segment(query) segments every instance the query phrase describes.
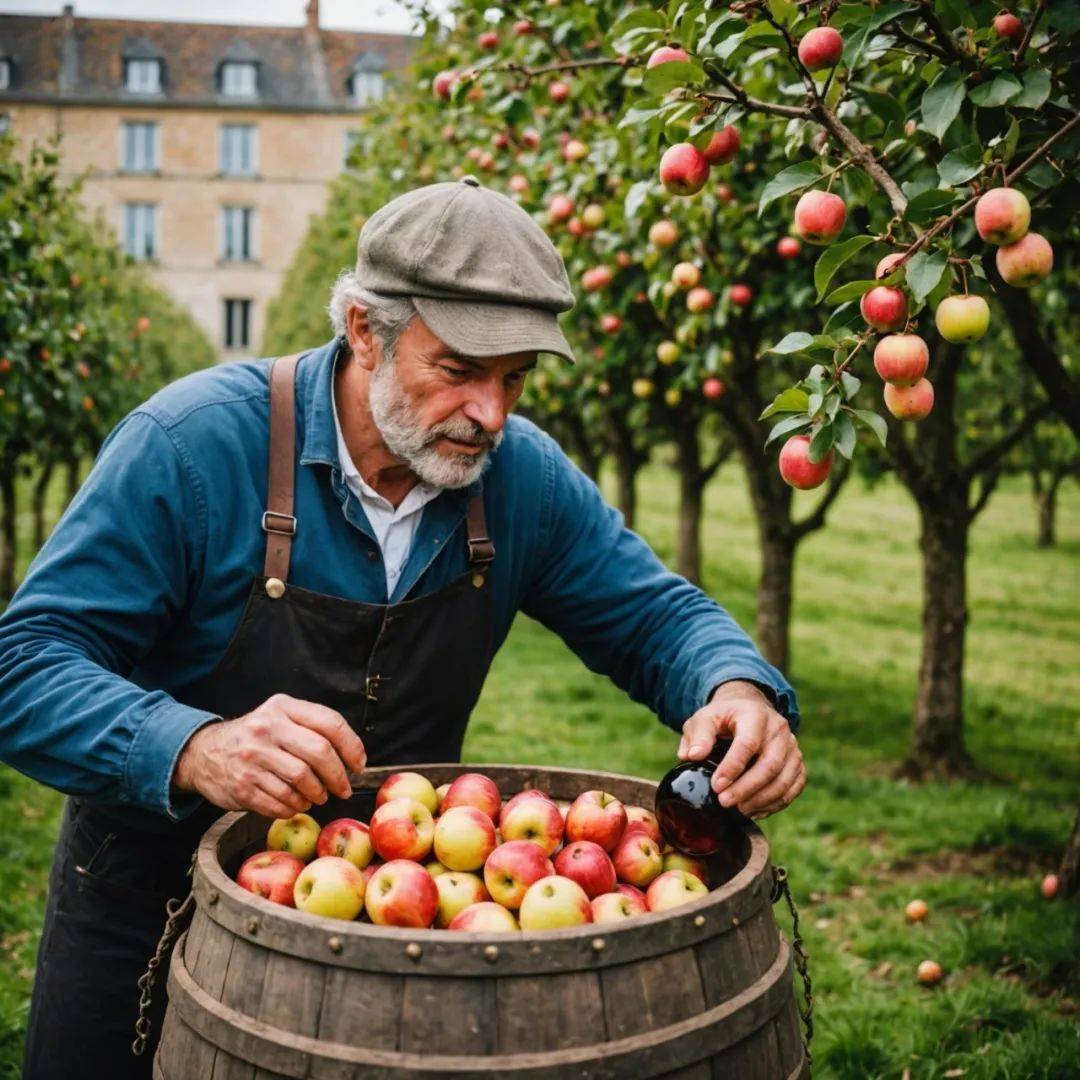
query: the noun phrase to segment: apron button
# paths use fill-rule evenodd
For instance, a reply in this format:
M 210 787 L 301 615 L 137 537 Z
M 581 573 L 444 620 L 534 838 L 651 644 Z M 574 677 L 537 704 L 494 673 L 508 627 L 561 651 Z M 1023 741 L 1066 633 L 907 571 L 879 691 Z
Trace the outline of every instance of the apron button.
M 472 585 L 477 588 L 481 588 L 484 583 L 484 575 L 481 573 L 475 573 L 472 578 Z
M 265 589 L 268 596 L 272 599 L 278 599 L 282 597 L 286 590 L 285 584 L 280 578 L 270 577 L 265 584 Z

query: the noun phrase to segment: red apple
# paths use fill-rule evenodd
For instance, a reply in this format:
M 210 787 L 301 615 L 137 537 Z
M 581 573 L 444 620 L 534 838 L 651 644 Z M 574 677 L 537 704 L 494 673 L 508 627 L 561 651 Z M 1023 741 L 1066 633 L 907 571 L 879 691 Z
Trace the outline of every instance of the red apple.
M 504 803 L 502 807 L 501 813 L 505 814 L 507 810 L 521 802 L 534 798 L 538 798 L 546 800 L 549 802 L 556 802 L 548 794 L 538 789 L 533 789 L 529 788 L 517 793 Z
M 440 785 L 436 788 L 436 793 L 438 800 L 438 809 L 441 813 L 442 806 L 445 796 L 451 785 L 448 782 Z
M 448 930 L 455 931 L 486 933 L 493 933 L 517 931 L 519 927 L 514 915 L 505 907 L 490 901 L 485 901 L 470 906 L 461 911 L 448 926 Z
M 633 264 L 633 256 L 627 251 L 621 250 L 616 252 L 615 259 L 617 266 L 622 269 L 629 269 Z
M 439 803 L 435 789 L 427 778 L 416 772 L 399 772 L 389 775 L 377 791 L 375 803 L 377 808 L 396 798 L 411 798 L 423 804 L 433 815 L 438 811 Z
M 567 230 L 572 236 L 579 237 L 585 235 L 586 230 L 584 225 L 580 218 L 575 216 L 571 218 L 567 224 Z
M 681 354 L 681 347 L 675 342 L 666 340 L 659 343 L 656 351 L 659 362 L 667 366 L 675 363 L 679 358 Z
M 599 265 L 588 269 L 581 276 L 581 283 L 586 292 L 594 292 L 609 287 L 614 277 L 611 270 L 607 265 Z
M 658 844 L 642 831 L 632 831 L 622 838 L 612 855 L 612 861 L 619 879 L 628 884 L 643 888 L 662 872 L 662 857 Z
M 646 833 L 655 843 L 660 844 L 660 833 L 658 820 L 653 812 L 643 807 L 635 805 L 626 805 L 625 810 L 627 818 L 627 824 L 623 835 L 624 837 L 634 831 L 640 831 Z
M 541 141 L 541 137 L 539 132 L 536 128 L 530 127 L 522 131 L 520 139 L 522 145 L 529 149 L 535 149 L 539 147 Z
M 880 339 L 875 349 L 873 357 L 875 370 L 882 379 L 897 386 L 912 386 L 924 376 L 929 363 L 929 351 L 925 341 L 917 334 L 892 334 Z
M 510 138 L 507 132 L 501 131 L 495 134 L 492 138 L 492 142 L 496 149 L 505 149 L 509 146 Z
M 515 841 L 528 841 L 538 845 L 548 857 L 557 849 L 563 838 L 563 816 L 552 800 L 537 798 L 522 800 L 504 809 L 500 822 L 500 831 L 504 842 Z
M 296 880 L 304 869 L 305 865 L 302 860 L 284 851 L 277 850 L 263 852 L 250 856 L 241 866 L 236 877 L 237 884 L 251 893 L 288 906 L 294 906 L 293 888 Z
M 1053 248 L 1043 236 L 1034 232 L 1029 232 L 1014 243 L 999 248 L 996 254 L 996 266 L 1003 280 L 1008 284 L 1017 288 L 1029 288 L 1048 276 L 1053 268 Z
M 435 75 L 432 82 L 432 88 L 435 96 L 443 100 L 448 100 L 457 81 L 459 76 L 457 70 L 445 70 Z
M 616 314 L 607 313 L 602 317 L 601 324 L 603 331 L 608 334 L 616 334 L 622 329 L 622 318 Z
M 655 247 L 664 248 L 673 246 L 678 241 L 678 230 L 674 223 L 666 218 L 656 222 L 650 227 L 648 235 L 649 242 Z
M 841 35 L 832 27 L 823 26 L 812 29 L 799 41 L 798 56 L 803 65 L 810 71 L 818 71 L 834 67 L 840 61 L 843 51 L 843 41 Z
M 564 877 L 551 876 L 531 884 L 522 901 L 519 913 L 521 930 L 551 930 L 581 925 L 593 921 L 591 904 L 584 891 L 576 882 Z
M 740 138 L 738 132 L 734 126 L 729 124 L 721 130 L 714 133 L 706 147 L 701 151 L 709 165 L 721 165 L 730 162 L 735 156 L 740 146 Z
M 664 63 L 675 61 L 688 62 L 690 58 L 688 53 L 680 47 L 663 46 L 654 50 L 647 60 L 646 67 L 652 68 Z
M 918 965 L 917 972 L 917 977 L 919 982 L 924 985 L 934 985 L 941 981 L 943 974 L 941 966 L 938 962 L 931 960 L 925 960 Z
M 708 288 L 702 287 L 697 287 L 690 290 L 687 295 L 686 304 L 688 310 L 692 313 L 702 313 L 711 309 L 714 304 L 714 297 L 712 292 Z
M 481 49 L 488 50 L 493 50 L 498 48 L 499 42 L 499 37 L 497 32 L 492 30 L 481 33 L 477 38 L 477 44 Z
M 1058 875 L 1052 873 L 1046 875 L 1041 882 L 1040 889 L 1042 896 L 1047 900 L 1051 900 L 1056 897 L 1060 889 L 1060 879 Z
M 514 23 L 513 29 L 515 36 L 526 36 L 532 34 L 535 28 L 533 23 L 528 20 L 520 20 Z
M 667 872 L 673 870 L 681 870 L 696 876 L 708 887 L 709 881 L 708 867 L 704 860 L 687 855 L 673 850 L 663 854 L 663 867 L 662 872 Z
M 992 28 L 998 36 L 1009 41 L 1012 45 L 1019 45 L 1024 36 L 1025 30 L 1023 23 L 1017 16 L 1010 12 L 1002 11 L 992 19 Z
M 553 223 L 560 223 L 565 221 L 573 215 L 574 209 L 574 202 L 567 194 L 557 194 L 548 201 L 548 213 L 549 221 Z
M 708 889 L 704 882 L 694 874 L 683 870 L 676 869 L 663 872 L 651 882 L 646 894 L 646 903 L 650 912 L 664 911 L 698 899 L 708 893 Z
M 907 316 L 907 299 L 902 290 L 891 286 L 875 286 L 863 295 L 860 302 L 860 310 L 867 324 L 878 332 L 885 332 L 897 329 L 905 323 Z
M 304 813 L 299 813 L 287 818 L 277 819 L 270 825 L 267 836 L 267 849 L 285 851 L 306 862 L 312 859 L 316 851 L 320 827 L 313 817 Z
M 438 910 L 439 892 L 436 882 L 422 865 L 408 860 L 397 859 L 386 862 L 372 876 L 368 884 L 364 908 L 375 925 L 420 928 L 430 927 Z
M 495 828 L 491 818 L 484 812 L 474 806 L 460 805 L 446 810 L 440 817 L 435 826 L 433 841 L 434 852 L 440 862 L 450 870 L 459 871 L 479 870 L 496 846 Z
M 350 920 L 355 919 L 364 906 L 365 892 L 365 880 L 361 870 L 345 859 L 331 856 L 316 859 L 305 867 L 294 883 L 293 894 L 294 904 L 297 909 L 313 915 Z M 428 875 L 421 870 L 425 877 L 430 882 Z
M 483 869 L 484 882 L 493 900 L 510 909 L 518 909 L 529 886 L 540 879 L 554 874 L 554 865 L 539 845 L 527 840 L 513 840 L 502 844 L 490 855 Z
M 904 256 L 904 252 L 895 252 L 886 255 L 879 260 L 875 269 L 875 279 L 881 279 L 887 277 L 892 271 L 894 267 Z
M 595 842 L 607 852 L 612 851 L 622 835 L 626 825 L 626 814 L 622 803 L 612 795 L 599 790 L 591 790 L 580 795 L 571 805 L 566 817 L 566 841 L 589 840 Z
M 734 202 L 734 195 L 730 185 L 722 182 L 717 184 L 714 190 L 717 198 L 726 203 L 730 203 Z
M 643 907 L 645 904 L 645 892 L 633 885 L 626 883 L 619 883 L 616 887 L 614 891 L 620 895 L 624 895 L 641 902 Z
M 785 443 L 779 455 L 779 468 L 782 479 L 790 486 L 802 490 L 812 489 L 821 485 L 828 477 L 834 463 L 834 452 L 830 451 L 821 461 L 814 463 L 809 460 L 809 448 L 812 436 L 805 434 L 791 436 Z
M 577 162 L 585 158 L 589 152 L 588 144 L 579 139 L 571 139 L 566 142 L 562 152 L 565 159 L 570 162 Z
M 382 860 L 374 858 L 361 872 L 365 882 L 365 885 L 369 883 L 372 876 L 384 864 Z M 436 876 L 429 863 L 426 867 L 433 877 Z
M 990 311 L 986 300 L 980 296 L 967 294 L 948 296 L 941 301 L 935 313 L 935 324 L 942 337 L 951 343 L 967 343 L 981 339 L 988 329 L 990 318 Z
M 471 905 L 491 900 L 481 878 L 475 874 L 466 872 L 447 872 L 434 878 L 438 896 L 438 907 L 434 925 L 446 929 L 457 915 Z
M 716 400 L 723 396 L 726 388 L 722 380 L 714 377 L 710 377 L 705 380 L 702 385 L 702 392 L 704 397 L 710 400 Z
M 833 193 L 814 189 L 804 193 L 797 202 L 794 214 L 794 227 L 802 239 L 815 245 L 822 246 L 830 244 L 843 229 L 846 217 L 846 207 L 841 197 Z
M 385 861 L 400 860 L 422 861 L 431 853 L 435 827 L 433 819 L 427 807 L 411 798 L 400 798 L 391 801 L 376 809 L 370 821 L 370 838 L 376 853 Z
M 662 156 L 659 168 L 659 179 L 669 193 L 682 196 L 692 195 L 701 190 L 709 176 L 709 165 L 702 152 L 690 143 L 679 143 L 669 147 Z
M 752 291 L 749 286 L 742 284 L 735 284 L 731 286 L 729 296 L 732 304 L 738 307 L 746 307 L 751 303 L 753 296 Z
M 522 174 L 518 173 L 510 176 L 508 182 L 509 189 L 517 194 L 526 194 L 529 189 L 529 180 Z
M 916 899 L 909 902 L 905 908 L 905 917 L 910 922 L 921 922 L 925 920 L 929 913 L 929 907 L 927 903 L 920 899 Z
M 687 290 L 697 286 L 701 279 L 701 270 L 691 262 L 681 262 L 676 264 L 672 271 L 671 280 L 680 288 Z
M 639 915 L 647 914 L 648 910 L 643 898 L 637 898 L 615 892 L 611 892 L 594 897 L 591 902 L 594 923 L 617 922 Z
M 798 257 L 802 250 L 800 242 L 797 238 L 789 236 L 784 236 L 778 242 L 776 248 L 777 253 L 781 258 L 788 259 L 794 259 Z
M 582 888 L 590 899 L 614 890 L 616 883 L 616 873 L 611 860 L 602 847 L 590 841 L 575 841 L 564 848 L 554 859 L 555 874 L 575 880 Z
M 550 84 L 548 91 L 551 100 L 558 104 L 566 101 L 570 94 L 570 88 L 568 84 L 562 81 L 555 81 Z
M 318 856 L 335 856 L 344 858 L 362 870 L 368 865 L 374 854 L 368 825 L 358 820 L 350 818 L 341 818 L 330 822 L 322 828 L 317 841 L 316 852 Z
M 455 806 L 473 806 L 487 814 L 497 826 L 501 807 L 501 798 L 498 788 L 490 778 L 478 773 L 465 773 L 456 778 L 451 784 L 443 801 L 442 808 L 443 813 Z
M 901 387 L 886 383 L 884 389 L 884 403 L 892 415 L 902 420 L 920 420 L 931 412 L 934 402 L 934 394 L 932 384 L 925 377 L 910 387 Z
M 1015 243 L 1027 233 L 1030 225 L 1031 211 L 1029 201 L 1020 190 L 1009 187 L 1001 187 L 988 190 L 977 201 L 974 213 L 974 219 L 977 231 L 984 241 L 998 246 Z

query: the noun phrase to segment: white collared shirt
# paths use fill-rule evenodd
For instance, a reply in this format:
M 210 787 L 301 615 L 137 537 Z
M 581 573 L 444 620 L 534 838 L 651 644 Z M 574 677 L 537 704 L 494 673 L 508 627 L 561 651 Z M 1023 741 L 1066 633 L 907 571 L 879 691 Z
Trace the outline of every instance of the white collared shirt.
M 347 487 L 361 503 L 383 555 L 387 585 L 387 596 L 391 597 L 408 558 L 415 535 L 420 523 L 424 506 L 439 495 L 442 490 L 421 480 L 409 491 L 397 508 L 364 481 L 355 465 L 344 440 L 335 400 L 333 409 L 340 465 Z

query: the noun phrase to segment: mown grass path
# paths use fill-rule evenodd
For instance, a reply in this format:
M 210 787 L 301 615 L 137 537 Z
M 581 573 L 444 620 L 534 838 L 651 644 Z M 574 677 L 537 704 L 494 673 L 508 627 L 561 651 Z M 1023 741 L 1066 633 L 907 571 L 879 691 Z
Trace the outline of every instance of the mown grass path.
M 1044 552 L 1033 547 L 1034 514 L 1027 486 L 1017 478 L 1003 484 L 975 529 L 972 543 L 967 679 L 968 738 L 975 759 L 1001 779 L 994 783 L 910 787 L 889 778 L 906 745 L 919 651 L 920 591 L 916 512 L 902 491 L 889 484 L 870 492 L 852 483 L 831 512 L 829 526 L 804 544 L 798 565 L 791 674 L 805 719 L 801 737 L 811 780 L 793 808 L 766 823 L 776 860 L 788 865 L 811 951 L 818 1022 L 815 1076 L 829 1077 L 1061 1078 L 1080 1076 L 1080 903 L 1044 902 L 1037 883 L 1067 833 L 1080 776 L 1080 488 L 1067 485 L 1061 495 L 1058 548 Z M 658 777 L 671 762 L 678 738 L 606 680 L 588 671 L 549 631 L 521 617 L 496 662 L 466 740 L 466 760 L 547 763 Z M 0 1076 L 17 1076 L 29 988 L 60 797 L 0 767 Z M 751 627 L 758 551 L 740 470 L 729 466 L 710 486 L 704 542 L 707 590 Z M 664 558 L 672 554 L 675 486 L 670 472 L 655 466 L 643 477 L 641 530 Z M 915 983 L 914 968 L 924 958 L 938 959 L 947 974 L 932 991 Z M 902 907 L 918 895 L 931 905 L 925 924 L 906 926 Z

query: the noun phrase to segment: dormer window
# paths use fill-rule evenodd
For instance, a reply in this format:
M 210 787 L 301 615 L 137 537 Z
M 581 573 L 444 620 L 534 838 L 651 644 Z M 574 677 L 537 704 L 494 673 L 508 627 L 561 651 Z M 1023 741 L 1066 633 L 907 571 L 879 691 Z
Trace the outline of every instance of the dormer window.
M 6 57 L 0 57 L 0 90 L 6 90 L 10 88 L 12 84 L 12 61 Z
M 253 62 L 241 61 L 227 61 L 222 64 L 221 73 L 221 91 L 224 96 L 243 98 L 256 98 L 258 89 L 257 82 L 257 64 Z
M 161 81 L 161 61 L 157 59 L 125 59 L 125 89 L 130 92 L 145 94 L 160 93 L 162 88 Z
M 376 53 L 363 53 L 354 66 L 349 82 L 350 97 L 353 104 L 362 107 L 381 100 L 386 94 L 385 77 L 386 62 Z

